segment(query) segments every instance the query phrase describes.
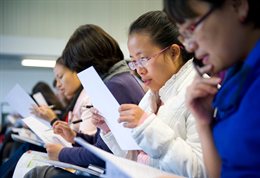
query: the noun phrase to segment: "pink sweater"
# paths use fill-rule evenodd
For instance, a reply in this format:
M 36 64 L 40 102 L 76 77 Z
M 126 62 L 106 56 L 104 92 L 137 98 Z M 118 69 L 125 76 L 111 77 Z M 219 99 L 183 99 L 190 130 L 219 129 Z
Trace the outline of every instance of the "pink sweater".
M 86 108 L 87 105 L 91 105 L 91 102 L 89 96 L 87 95 L 85 90 L 83 89 L 80 94 L 77 100 L 72 112 L 69 113 L 69 115 L 68 122 L 70 123 L 73 121 L 79 120 L 81 119 L 84 121 L 76 124 L 70 124 L 70 125 L 72 129 L 78 132 L 85 133 L 83 134 L 93 135 L 96 133 L 97 129 L 92 123 L 91 120 L 92 113 L 91 113 L 89 108 Z

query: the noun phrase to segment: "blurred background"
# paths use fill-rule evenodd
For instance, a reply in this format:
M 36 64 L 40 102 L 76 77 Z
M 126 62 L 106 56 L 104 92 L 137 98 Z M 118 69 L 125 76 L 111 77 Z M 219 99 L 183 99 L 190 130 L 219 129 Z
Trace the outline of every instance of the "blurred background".
M 4 114 L 10 112 L 8 105 L 4 102 L 4 98 L 9 91 L 16 83 L 20 84 L 29 94 L 34 85 L 39 81 L 44 81 L 51 85 L 54 78 L 52 68 L 50 67 L 33 67 L 23 66 L 21 63 L 23 59 L 35 59 L 46 60 L 54 62 L 61 53 L 67 41 L 77 27 L 81 25 L 89 23 L 99 25 L 119 42 L 126 59 L 129 55 L 126 44 L 128 28 L 131 22 L 144 13 L 151 10 L 162 10 L 162 1 L 158 0 L 0 0 L 0 113 L 0 125 Z

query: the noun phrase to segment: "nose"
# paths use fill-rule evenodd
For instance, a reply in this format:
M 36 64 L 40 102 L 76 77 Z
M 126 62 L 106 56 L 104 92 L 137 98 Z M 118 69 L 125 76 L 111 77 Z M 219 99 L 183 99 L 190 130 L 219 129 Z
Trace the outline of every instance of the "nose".
M 136 72 L 141 76 L 147 73 L 147 70 L 143 67 L 139 65 L 138 67 L 137 65 Z
M 186 50 L 191 53 L 195 52 L 198 47 L 198 45 L 195 40 L 191 39 L 186 39 L 188 40 L 185 40 L 184 44 L 182 45 L 184 45 Z
M 61 84 L 62 85 L 60 81 L 60 80 L 57 79 L 56 82 L 56 86 L 57 88 L 61 88 Z

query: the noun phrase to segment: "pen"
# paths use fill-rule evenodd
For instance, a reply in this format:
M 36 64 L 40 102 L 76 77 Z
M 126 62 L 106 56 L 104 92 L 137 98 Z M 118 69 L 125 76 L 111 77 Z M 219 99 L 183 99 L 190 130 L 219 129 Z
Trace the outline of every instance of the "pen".
M 200 65 L 198 62 L 198 60 L 193 59 L 192 62 L 195 69 L 198 74 L 202 77 L 203 77 L 203 73 L 201 73 L 199 69 Z
M 76 124 L 82 122 L 84 120 L 80 119 L 78 120 L 76 120 L 71 122 L 72 124 Z M 94 106 L 92 105 L 87 105 L 84 107 L 88 108 L 92 108 Z
M 82 119 L 78 119 L 80 120 L 72 121 L 72 124 L 76 124 L 82 122 Z
M 196 71 L 201 77 L 206 79 L 209 78 L 211 77 L 206 73 L 201 73 L 201 70 L 200 72 L 199 68 L 201 64 L 199 64 L 198 60 L 193 59 L 193 61 L 192 62 L 194 67 Z M 218 83 L 217 88 L 220 89 L 221 87 L 220 83 L 219 85 Z
M 86 105 L 86 108 L 92 108 L 94 106 L 92 105 Z

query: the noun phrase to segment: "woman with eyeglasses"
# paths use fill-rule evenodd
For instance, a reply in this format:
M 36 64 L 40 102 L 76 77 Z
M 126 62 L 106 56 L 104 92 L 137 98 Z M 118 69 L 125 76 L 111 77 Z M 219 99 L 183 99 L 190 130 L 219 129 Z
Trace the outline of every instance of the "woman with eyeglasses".
M 260 177 L 260 122 L 259 107 L 260 95 L 259 91 L 260 85 L 260 18 L 259 19 L 260 7 L 260 1 L 254 0 L 227 0 L 215 1 L 205 0 L 201 1 L 197 0 L 165 0 L 165 8 L 169 15 L 175 22 L 177 21 L 182 38 L 185 42 L 187 50 L 195 53 L 197 58 L 202 61 L 205 66 L 200 68 L 200 73 L 206 73 L 212 76 L 211 78 L 203 78 L 197 75 L 192 84 L 188 89 L 186 98 L 188 107 L 196 119 L 198 130 L 202 144 L 204 161 L 208 172 L 209 177 Z M 217 75 L 223 70 L 227 70 L 225 78 L 220 89 L 216 87 L 222 79 Z
M 120 149 L 109 129 L 104 127 L 104 122 L 98 114 L 94 115 L 93 119 L 97 127 L 103 129 L 102 137 L 114 154 L 134 160 L 168 172 L 187 177 L 205 177 L 206 175 L 204 170 L 201 147 L 195 125 L 195 120 L 191 115 L 184 103 L 186 87 L 190 85 L 195 75 L 195 71 L 192 66 L 192 55 L 186 52 L 182 45 L 177 38 L 179 34 L 175 25 L 172 24 L 164 12 L 158 11 L 151 11 L 141 16 L 131 24 L 129 31 L 128 42 L 128 48 L 131 56 L 131 62 L 128 63 L 130 69 L 136 70 L 144 83 L 149 89 L 141 101 L 139 105 L 131 104 L 122 104 L 119 109 L 120 115 L 119 122 L 128 128 L 133 128 L 133 137 L 141 148 L 143 150 L 133 151 L 124 151 Z

